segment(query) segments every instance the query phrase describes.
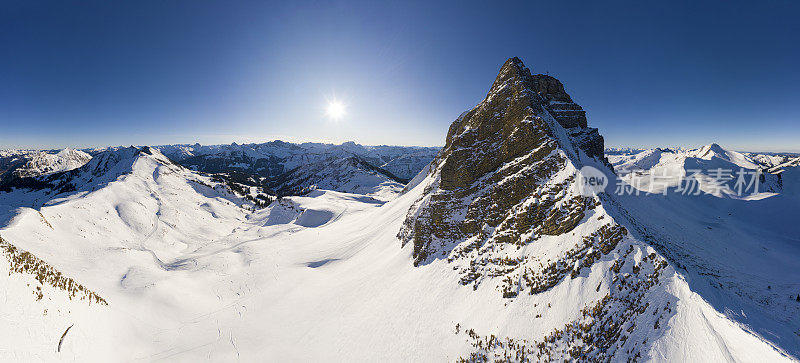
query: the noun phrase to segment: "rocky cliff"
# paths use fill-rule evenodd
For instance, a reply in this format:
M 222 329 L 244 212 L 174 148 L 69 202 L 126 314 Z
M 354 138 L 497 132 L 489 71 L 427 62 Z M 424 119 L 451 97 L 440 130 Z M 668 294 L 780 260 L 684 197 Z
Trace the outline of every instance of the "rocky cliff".
M 457 272 L 459 283 L 477 289 L 485 284 L 492 286 L 510 304 L 527 301 L 527 309 L 539 310 L 534 302 L 548 300 L 516 300 L 526 296 L 537 299 L 551 289 L 560 294 L 568 288 L 585 308 L 569 313 L 561 326 L 552 330 L 542 340 L 528 341 L 513 336 L 506 341 L 483 337 L 471 330 L 466 333 L 477 350 L 467 360 L 478 360 L 482 357 L 552 360 L 581 357 L 588 361 L 605 361 L 626 357 L 636 359 L 643 344 L 627 340 L 630 336 L 658 333 L 663 320 L 670 315 L 669 300 L 648 301 L 648 296 L 658 289 L 660 276 L 670 272 L 666 260 L 632 238 L 605 210 L 604 195 L 580 193 L 578 185 L 582 167 L 591 165 L 613 176 L 603 155 L 602 137 L 587 126 L 584 112 L 566 93 L 561 83 L 549 76 L 533 76 L 517 57 L 505 62 L 485 99 L 473 109 L 461 115 L 450 127 L 444 148 L 430 166 L 428 175 L 414 188 L 423 188 L 421 195 L 410 208 L 398 235 L 403 244 L 413 243 L 413 264 L 420 266 L 443 260 Z M 611 283 L 586 283 L 589 273 Z M 649 305 L 657 306 L 654 314 L 646 314 Z M 644 323 L 648 328 L 635 328 Z
M 433 177 L 430 190 L 411 211 L 399 236 L 405 243 L 414 242 L 415 263 L 420 264 L 435 258 L 446 257 L 455 243 L 473 238 L 476 247 L 487 242 L 508 243 L 522 246 L 541 235 L 557 235 L 571 231 L 584 216 L 586 210 L 593 208 L 598 201 L 570 191 L 575 182 L 574 172 L 584 161 L 604 165 L 602 138 L 595 130 L 587 128 L 585 114 L 565 92 L 562 84 L 552 77 L 540 75 L 533 76 L 518 58 L 511 58 L 502 67 L 485 100 L 471 110 L 461 115 L 450 127 L 444 148 L 433 162 L 430 172 Z

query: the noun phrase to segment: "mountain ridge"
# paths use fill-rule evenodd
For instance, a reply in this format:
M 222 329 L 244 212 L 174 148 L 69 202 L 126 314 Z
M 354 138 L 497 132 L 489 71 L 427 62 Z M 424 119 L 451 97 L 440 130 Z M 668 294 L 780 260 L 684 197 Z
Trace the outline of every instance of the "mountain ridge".
M 465 337 L 476 349 L 459 359 L 470 361 L 515 359 L 601 361 L 653 359 L 654 350 L 673 357 L 686 357 L 686 352 L 733 359 L 725 340 L 712 347 L 694 347 L 694 341 L 705 339 L 704 334 L 717 334 L 717 329 L 726 331 L 724 339 L 740 336 L 732 322 L 718 321 L 709 330 L 676 334 L 672 326 L 697 324 L 687 311 L 714 311 L 707 303 L 690 299 L 691 290 L 673 264 L 682 259 L 667 259 L 675 245 L 654 239 L 626 212 L 628 204 L 643 204 L 633 199 L 619 199 L 605 190 L 585 196 L 579 184 L 585 166 L 592 166 L 615 184 L 620 183 L 604 156 L 595 154 L 602 149 L 602 137 L 586 144 L 580 136 L 587 128 L 579 112 L 557 119 L 548 106 L 554 100 L 568 102 L 558 86 L 544 88 L 556 96 L 541 98 L 540 85 L 518 58 L 511 58 L 503 65 L 485 100 L 452 123 L 445 146 L 420 182 L 412 188 L 420 194 L 409 210 L 397 236 L 403 246 L 412 245 L 412 262 L 416 268 L 445 264 L 457 275 L 457 283 L 484 295 L 489 290 L 505 299 L 505 306 L 524 304 L 539 312 L 532 320 L 544 325 L 534 329 L 535 334 L 497 336 L 469 328 Z M 748 342 L 751 351 L 773 350 L 762 336 Z M 552 300 L 554 296 L 577 300 L 574 304 Z M 786 353 L 773 351 L 773 358 Z M 543 314 L 552 315 L 540 323 Z M 548 309 L 535 308 L 544 303 Z

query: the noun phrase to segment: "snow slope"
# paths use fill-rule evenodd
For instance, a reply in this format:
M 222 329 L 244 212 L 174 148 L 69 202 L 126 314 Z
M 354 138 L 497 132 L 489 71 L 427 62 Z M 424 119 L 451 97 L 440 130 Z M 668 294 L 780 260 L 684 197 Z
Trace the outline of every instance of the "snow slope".
M 123 149 L 96 156 L 90 163 L 65 177 L 78 188 L 75 192 L 62 194 L 45 202 L 47 190 L 17 191 L 0 194 L 0 201 L 7 205 L 26 205 L 22 201 L 37 200 L 36 209 L 21 207 L 0 234 L 7 243 L 33 254 L 81 284 L 89 286 L 108 302 L 108 306 L 90 309 L 67 300 L 58 291 L 46 293 L 49 298 L 37 301 L 20 292 L 22 281 L 31 284 L 31 277 L 24 273 L 9 275 L 3 293 L 16 299 L 7 302 L 6 308 L 15 313 L 13 317 L 4 317 L 9 324 L 2 334 L 5 342 L 13 336 L 16 343 L 0 351 L 0 355 L 13 359 L 24 357 L 61 358 L 74 356 L 81 360 L 104 361 L 135 358 L 140 347 L 127 344 L 128 335 L 117 333 L 121 327 L 136 328 L 135 321 L 144 323 L 159 311 L 158 306 L 169 302 L 158 300 L 140 310 L 137 302 L 145 291 L 156 282 L 152 270 L 181 270 L 179 265 L 169 265 L 162 261 L 175 258 L 181 250 L 210 243 L 209 239 L 225 237 L 245 220 L 245 211 L 237 204 L 245 203 L 208 179 L 185 171 L 151 149 Z M 69 348 L 54 355 L 55 341 L 52 337 L 62 333 L 68 324 L 74 324 L 70 332 Z M 26 327 L 28 334 L 16 336 L 17 327 Z M 158 337 L 157 332 L 149 331 L 146 339 Z M 54 322 L 45 324 L 27 325 L 41 320 Z M 173 295 L 168 300 L 181 299 L 180 295 Z M 134 330 L 129 333 L 135 336 L 140 333 Z
M 534 108 L 540 99 L 527 86 L 529 72 L 517 58 L 506 63 L 482 110 L 463 115 L 454 124 L 448 145 L 484 145 L 481 131 L 499 121 L 515 137 L 504 137 L 498 145 L 510 158 L 495 165 L 459 164 L 467 169 L 445 167 L 459 148 L 450 148 L 414 178 L 405 192 L 388 202 L 363 195 L 323 190 L 281 199 L 258 211 L 210 178 L 177 165 L 152 148 L 105 151 L 77 170 L 46 177 L 47 187 L 0 192 L 0 200 L 8 216 L 0 227 L 0 235 L 7 245 L 27 252 L 104 299 L 107 305 L 66 297 L 68 292 L 34 280 L 34 272 L 3 273 L 16 259 L 0 257 L 0 296 L 5 296 L 0 340 L 14 343 L 0 347 L 0 359 L 7 361 L 313 361 L 452 361 L 464 359 L 561 360 L 577 355 L 584 360 L 719 361 L 793 361 L 800 357 L 797 306 L 785 295 L 798 288 L 797 249 L 797 198 L 783 193 L 758 200 L 651 195 L 622 197 L 607 193 L 582 197 L 573 186 L 582 166 L 595 166 L 616 184 L 615 177 L 600 158 L 588 156 L 547 108 Z M 546 207 L 545 221 L 524 227 L 493 222 L 489 214 L 476 231 L 464 223 L 468 236 L 456 235 L 448 243 L 428 245 L 425 257 L 412 239 L 397 238 L 414 221 L 424 222 L 432 201 L 453 201 L 453 211 L 463 210 L 457 203 L 487 207 L 472 213 L 499 210 L 506 224 L 527 218 L 523 208 Z M 456 213 L 431 220 L 435 226 L 466 221 L 473 215 Z M 483 189 L 469 187 L 495 176 L 503 178 Z M 452 198 L 448 183 L 469 188 Z M 792 186 L 799 180 L 793 169 L 785 171 Z M 541 143 L 531 143 L 525 131 L 535 131 Z M 492 203 L 514 202 L 513 209 L 495 208 Z M 465 182 L 450 175 L 473 175 L 473 182 Z M 515 193 L 526 187 L 544 193 Z M 37 300 L 40 286 L 47 297 Z
M 800 214 L 800 200 L 792 191 L 798 183 L 790 175 L 785 180 L 786 191 L 759 198 L 721 198 L 711 195 L 688 196 L 670 192 L 666 195 L 627 195 L 614 197 L 618 207 L 617 218 L 624 220 L 643 240 L 670 260 L 683 276 L 691 290 L 713 306 L 715 310 L 747 331 L 768 341 L 796 358 L 800 349 L 797 320 L 800 315 L 800 303 L 797 297 L 800 292 L 800 265 L 796 257 L 800 252 L 800 228 L 796 222 Z
M 37 276 L 53 276 L 24 270 L 23 262 L 39 268 L 52 269 L 52 267 L 28 256 L 22 255 L 23 251 L 11 247 L 7 242 L 0 240 L 0 292 L 2 292 L 2 308 L 0 314 L 2 345 L 0 349 L 0 360 L 7 362 L 54 361 L 66 357 L 100 357 L 111 358 L 114 347 L 113 332 L 115 327 L 110 323 L 111 313 L 106 305 L 94 296 L 90 296 L 74 289 L 70 290 L 56 284 L 51 284 L 49 279 L 41 284 Z M 62 278 L 62 282 L 70 280 Z

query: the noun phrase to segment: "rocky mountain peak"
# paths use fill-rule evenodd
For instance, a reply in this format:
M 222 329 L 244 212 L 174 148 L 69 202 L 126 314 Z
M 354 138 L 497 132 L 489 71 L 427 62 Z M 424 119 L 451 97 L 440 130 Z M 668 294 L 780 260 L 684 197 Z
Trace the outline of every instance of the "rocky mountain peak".
M 540 74 L 532 74 L 519 58 L 514 57 L 507 60 L 501 68 L 486 98 L 477 108 L 464 114 L 451 125 L 446 142 L 446 147 L 452 142 L 454 137 L 459 135 L 467 129 L 477 129 L 476 122 L 497 122 L 484 114 L 489 109 L 497 114 L 503 111 L 513 120 L 522 120 L 521 111 L 542 117 L 547 114 L 560 124 L 568 132 L 574 146 L 582 150 L 588 156 L 599 160 L 611 169 L 604 155 L 604 139 L 595 128 L 588 128 L 586 114 L 582 107 L 573 101 L 562 83 L 552 76 Z M 502 135 L 507 136 L 512 128 L 518 126 L 504 122 L 506 132 Z M 469 113 L 482 108 L 484 115 L 476 116 Z M 484 131 L 497 133 L 500 129 L 497 125 Z
M 540 116 L 544 111 L 540 98 L 530 90 L 530 73 L 518 58 L 511 58 L 503 65 L 486 99 L 474 108 L 463 114 L 450 126 L 445 146 L 438 159 L 441 163 L 442 178 L 441 185 L 445 190 L 468 185 L 482 175 L 526 151 L 538 146 L 548 144 L 549 127 Z M 547 150 L 547 145 L 542 150 Z
M 557 79 L 549 75 L 538 74 L 532 77 L 533 85 L 534 90 L 541 95 L 546 96 L 549 100 L 563 102 L 573 102 L 569 95 L 566 92 L 562 83 Z
M 450 127 L 445 146 L 430 167 L 430 183 L 425 187 L 428 192 L 411 209 L 399 236 L 404 243 L 413 241 L 415 264 L 424 264 L 436 258 L 454 259 L 462 255 L 463 242 L 472 239 L 479 245 L 524 245 L 542 235 L 557 235 L 571 231 L 582 219 L 586 210 L 594 207 L 599 201 L 572 193 L 576 170 L 591 159 L 584 160 L 579 148 L 589 157 L 596 157 L 593 143 L 598 145 L 602 162 L 602 138 L 595 130 L 581 127 L 565 128 L 557 117 L 551 113 L 551 103 L 569 99 L 560 82 L 554 79 L 533 76 L 518 58 L 510 58 L 502 67 L 486 98 L 473 109 L 462 114 Z
M 532 78 L 530 69 L 526 67 L 520 59 L 516 57 L 508 59 L 501 68 L 488 94 L 491 95 L 501 88 L 506 86 L 510 82 L 518 86 L 522 85 L 526 87 Z
M 715 143 L 711 143 L 700 148 L 698 153 L 702 155 L 717 154 L 726 154 L 728 151 L 721 147 L 719 144 Z
M 485 173 L 533 148 L 540 148 L 541 152 L 548 152 L 555 147 L 555 126 L 546 120 L 553 119 L 566 129 L 573 145 L 559 145 L 564 148 L 572 149 L 579 148 L 588 156 L 599 160 L 609 166 L 603 154 L 603 139 L 596 129 L 587 127 L 585 113 L 580 106 L 573 102 L 560 81 L 548 75 L 533 75 L 520 59 L 515 57 L 507 60 L 501 68 L 486 98 L 473 109 L 464 113 L 450 126 L 444 148 L 438 159 L 442 164 L 442 176 L 441 187 L 445 189 L 466 185 Z
M 589 164 L 603 169 L 602 139 L 596 129 L 590 129 L 580 122 L 583 112 L 564 91 L 563 85 L 550 76 L 533 76 L 517 57 L 505 62 L 485 100 L 459 117 L 450 127 L 445 147 L 431 164 L 426 179 L 412 182 L 416 200 L 409 209 L 397 236 L 404 246 L 412 244 L 413 265 L 418 266 L 446 263 L 457 275 L 459 284 L 499 294 L 511 304 L 517 297 L 539 295 L 552 290 L 578 289 L 589 295 L 600 292 L 603 286 L 583 283 L 589 271 L 605 275 L 604 281 L 613 281 L 604 297 L 588 305 L 578 314 L 579 318 L 553 330 L 543 341 L 532 343 L 539 349 L 540 359 L 545 360 L 577 354 L 593 361 L 610 361 L 612 356 L 640 356 L 640 351 L 625 346 L 629 335 L 637 334 L 633 328 L 624 331 L 617 326 L 630 326 L 653 316 L 645 313 L 647 306 L 643 296 L 655 286 L 668 263 L 655 253 L 636 252 L 626 228 L 616 222 L 603 202 L 611 198 L 600 194 L 581 193 L 581 168 Z M 621 261 L 609 267 L 611 258 L 627 259 L 638 254 L 648 256 L 634 270 L 621 271 Z M 582 339 L 587 336 L 604 336 L 608 339 Z M 581 111 L 569 113 L 560 110 Z

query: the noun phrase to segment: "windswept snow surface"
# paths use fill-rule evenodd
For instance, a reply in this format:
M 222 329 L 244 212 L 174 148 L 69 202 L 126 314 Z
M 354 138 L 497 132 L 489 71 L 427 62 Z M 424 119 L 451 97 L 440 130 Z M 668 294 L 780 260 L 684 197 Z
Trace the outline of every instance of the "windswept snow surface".
M 505 300 L 491 283 L 476 289 L 458 284 L 458 273 L 443 259 L 415 268 L 411 262 L 411 243 L 402 249 L 396 235 L 410 207 L 431 180 L 415 180 L 416 187 L 387 203 L 362 195 L 319 190 L 302 197 L 286 197 L 266 208 L 252 212 L 239 206 L 245 202 L 212 185 L 209 179 L 171 164 L 160 155 L 129 152 L 99 158 L 83 170 L 105 165 L 119 176 L 100 185 L 88 180 L 73 193 L 38 204 L 36 208 L 21 207 L 0 231 L 3 240 L 40 258 L 106 299 L 108 306 L 68 299 L 60 289 L 47 290 L 43 300 L 36 300 L 33 276 L 19 273 L 5 274 L 8 264 L 0 258 L 0 293 L 3 297 L 0 361 L 93 361 L 385 361 L 452 361 L 474 349 L 462 334 L 456 334 L 456 325 L 487 334 L 538 339 L 576 317 L 582 307 L 602 296 L 608 288 L 607 271 L 620 253 L 614 252 L 574 279 L 566 279 L 546 292 Z M 790 359 L 763 339 L 778 341 L 797 357 L 797 337 L 784 335 L 798 323 L 788 318 L 780 322 L 780 339 L 767 334 L 784 309 L 793 309 L 784 294 L 796 287 L 797 268 L 772 285 L 776 299 L 784 299 L 776 311 L 756 313 L 754 329 L 747 326 L 748 320 L 730 318 L 751 307 L 742 305 L 748 295 L 734 300 L 736 311 L 726 312 L 727 295 L 738 291 L 737 281 L 747 281 L 746 290 L 761 288 L 759 277 L 776 273 L 774 265 L 754 271 L 755 265 L 787 252 L 782 265 L 795 267 L 796 240 L 786 239 L 795 229 L 786 225 L 777 231 L 749 230 L 744 245 L 722 244 L 722 237 L 704 235 L 705 224 L 688 230 L 676 244 L 701 250 L 697 264 L 717 262 L 715 252 L 729 250 L 736 269 L 723 269 L 719 283 L 730 284 L 711 305 L 707 297 L 689 288 L 701 283 L 697 274 L 685 277 L 668 266 L 661 285 L 647 298 L 654 307 L 672 303 L 664 335 L 638 335 L 651 360 L 738 361 L 778 361 Z M 626 258 L 635 263 L 655 249 L 629 235 L 620 245 L 635 250 Z M 622 211 L 631 201 L 623 201 L 619 207 L 598 208 L 587 228 Z M 527 247 L 545 253 L 556 251 L 560 240 L 554 237 Z M 26 193 L 19 191 L 0 195 L 2 203 L 19 205 Z M 718 216 L 698 208 L 709 226 L 716 226 Z M 748 218 L 752 212 L 733 208 L 731 218 Z M 668 228 L 679 228 L 692 220 L 671 220 Z M 770 250 L 752 261 L 749 256 L 765 247 Z M 70 325 L 60 352 L 56 350 L 61 336 Z M 655 317 L 647 314 L 640 324 L 653 324 Z

